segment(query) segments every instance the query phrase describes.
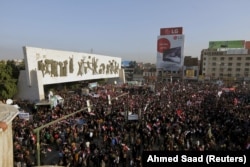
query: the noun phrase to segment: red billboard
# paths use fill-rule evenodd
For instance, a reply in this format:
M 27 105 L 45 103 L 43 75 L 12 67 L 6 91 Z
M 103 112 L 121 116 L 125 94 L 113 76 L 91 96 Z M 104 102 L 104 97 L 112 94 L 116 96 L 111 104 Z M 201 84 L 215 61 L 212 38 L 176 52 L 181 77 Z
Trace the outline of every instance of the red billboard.
M 181 27 L 173 27 L 171 28 L 161 28 L 160 31 L 160 35 L 169 35 L 182 34 L 183 32 L 183 28 Z

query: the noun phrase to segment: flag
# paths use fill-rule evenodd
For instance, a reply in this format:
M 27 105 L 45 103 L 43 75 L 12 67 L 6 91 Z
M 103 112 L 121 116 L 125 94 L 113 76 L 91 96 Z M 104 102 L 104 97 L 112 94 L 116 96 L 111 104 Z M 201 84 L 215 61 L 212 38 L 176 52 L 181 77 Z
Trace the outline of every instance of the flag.
M 151 131 L 152 129 L 151 125 L 149 124 L 148 123 L 146 127 Z
M 123 146 L 123 149 L 127 151 L 127 150 L 131 150 L 130 149 L 127 145 L 122 143 L 121 145 Z
M 90 115 L 95 116 L 95 113 L 93 112 L 89 112 Z
M 183 111 L 179 109 L 179 110 L 176 111 L 176 112 L 180 119 L 184 119 L 185 118 L 184 115 Z
M 50 152 L 53 150 L 50 148 L 46 149 Z
M 182 110 L 177 110 L 176 112 L 179 117 L 181 117 L 182 113 Z

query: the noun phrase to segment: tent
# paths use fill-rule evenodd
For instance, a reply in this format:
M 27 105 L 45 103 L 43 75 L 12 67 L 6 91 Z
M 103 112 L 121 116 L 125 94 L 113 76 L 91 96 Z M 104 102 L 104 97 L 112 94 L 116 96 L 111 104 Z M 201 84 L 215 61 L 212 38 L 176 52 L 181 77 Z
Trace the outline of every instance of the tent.
M 64 101 L 64 99 L 59 95 L 53 95 L 55 96 L 51 97 L 50 102 L 51 100 L 52 106 L 56 107 L 58 105 L 63 105 Z

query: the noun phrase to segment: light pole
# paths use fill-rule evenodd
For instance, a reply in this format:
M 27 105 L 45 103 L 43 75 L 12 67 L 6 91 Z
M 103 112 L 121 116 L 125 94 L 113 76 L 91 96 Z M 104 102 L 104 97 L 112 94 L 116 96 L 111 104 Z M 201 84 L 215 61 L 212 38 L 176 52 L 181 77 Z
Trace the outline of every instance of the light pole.
M 82 109 L 67 115 L 63 116 L 63 117 L 48 123 L 41 126 L 33 130 L 37 137 L 36 146 L 37 144 L 37 166 L 40 166 L 40 162 L 41 164 L 40 159 L 40 130 L 42 130 L 42 129 L 54 124 L 67 118 L 76 114 L 85 110 L 89 108 L 91 108 L 91 106 L 87 106 L 89 107 L 86 107 Z
M 124 93 L 122 94 L 117 96 L 111 99 L 109 94 L 108 97 L 108 104 L 111 105 L 112 104 L 112 100 L 116 99 L 117 101 L 118 98 L 129 94 L 130 93 Z M 123 101 L 124 113 L 125 120 L 127 120 L 128 116 L 127 111 L 125 109 L 125 104 Z

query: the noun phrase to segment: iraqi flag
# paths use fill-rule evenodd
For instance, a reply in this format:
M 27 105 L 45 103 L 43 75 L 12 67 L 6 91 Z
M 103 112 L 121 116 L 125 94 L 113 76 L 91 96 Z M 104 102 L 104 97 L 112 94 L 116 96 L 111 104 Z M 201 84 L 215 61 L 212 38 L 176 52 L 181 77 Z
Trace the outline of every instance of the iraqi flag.
M 149 124 L 147 124 L 146 128 L 147 126 L 147 130 L 148 128 L 151 132 L 152 129 L 152 126 Z
M 127 151 L 131 149 L 127 146 L 127 145 L 122 143 L 121 146 L 122 144 L 123 150 Z
M 176 113 L 179 117 L 180 119 L 184 119 L 184 115 L 183 111 L 179 109 L 179 110 L 176 111 Z

